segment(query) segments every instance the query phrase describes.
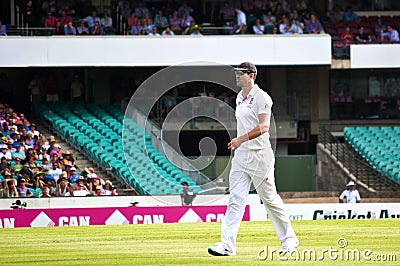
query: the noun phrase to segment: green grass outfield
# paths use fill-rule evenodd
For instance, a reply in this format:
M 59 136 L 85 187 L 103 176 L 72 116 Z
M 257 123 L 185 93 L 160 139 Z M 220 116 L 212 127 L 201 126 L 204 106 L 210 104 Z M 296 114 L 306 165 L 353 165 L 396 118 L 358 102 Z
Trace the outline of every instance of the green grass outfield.
M 0 229 L 0 265 L 181 265 L 306 265 L 400 265 L 400 220 L 390 219 L 376 220 L 339 220 L 317 221 L 293 221 L 293 226 L 302 244 L 298 248 L 300 261 L 292 261 L 287 257 L 289 261 L 281 261 L 275 252 L 272 262 L 270 256 L 265 260 L 259 260 L 257 253 L 267 245 L 269 250 L 281 248 L 270 222 L 243 222 L 239 231 L 237 257 L 212 257 L 207 252 L 207 247 L 219 241 L 220 223 L 195 223 L 139 225 L 73 227 L 33 228 Z M 342 259 L 330 259 L 328 253 L 324 253 L 324 260 L 320 261 L 306 258 L 302 260 L 302 253 L 306 250 L 315 250 L 317 256 L 322 256 L 322 249 L 342 250 L 350 260 L 345 262 L 345 254 Z M 362 253 L 367 249 L 371 250 L 370 261 L 366 261 L 361 256 L 360 261 L 355 261 L 356 256 L 354 251 Z M 345 238 L 348 243 L 347 247 L 340 249 L 337 245 L 338 238 Z M 376 260 L 376 255 L 396 261 L 388 262 L 381 262 Z

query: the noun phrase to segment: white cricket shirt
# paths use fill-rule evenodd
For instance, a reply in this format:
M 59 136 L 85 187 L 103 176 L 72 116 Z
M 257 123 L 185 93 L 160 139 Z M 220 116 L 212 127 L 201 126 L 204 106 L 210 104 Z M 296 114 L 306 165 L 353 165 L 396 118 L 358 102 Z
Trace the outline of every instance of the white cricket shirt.
M 273 103 L 271 97 L 256 84 L 255 84 L 251 90 L 246 98 L 243 97 L 242 91 L 239 92 L 236 99 L 236 109 L 235 114 L 237 121 L 237 136 L 241 136 L 249 132 L 256 127 L 259 123 L 258 114 L 268 114 L 270 117 L 272 112 L 271 110 Z M 267 132 L 254 139 L 242 143 L 238 150 L 257 150 L 264 149 L 272 147 L 269 140 L 269 133 Z

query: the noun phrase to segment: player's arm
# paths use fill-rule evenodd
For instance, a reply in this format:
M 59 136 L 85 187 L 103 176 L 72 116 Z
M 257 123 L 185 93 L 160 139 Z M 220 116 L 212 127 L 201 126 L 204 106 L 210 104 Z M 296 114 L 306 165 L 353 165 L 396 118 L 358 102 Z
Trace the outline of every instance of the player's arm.
M 269 123 L 270 119 L 269 114 L 263 113 L 262 113 L 258 115 L 259 124 L 250 131 L 243 135 L 236 138 L 233 138 L 228 144 L 228 149 L 237 149 L 242 143 L 256 138 L 269 131 Z
M 345 196 L 346 191 L 343 191 L 339 197 L 339 203 L 344 203 L 344 199 L 346 198 L 346 194 Z

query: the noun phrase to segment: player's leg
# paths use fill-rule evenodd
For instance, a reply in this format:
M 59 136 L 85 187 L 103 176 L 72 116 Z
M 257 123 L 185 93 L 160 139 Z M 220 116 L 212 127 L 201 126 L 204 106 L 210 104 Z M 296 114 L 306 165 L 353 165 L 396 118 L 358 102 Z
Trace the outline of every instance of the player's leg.
M 291 224 L 290 220 L 284 207 L 284 203 L 276 190 L 274 172 L 274 159 L 266 159 L 266 155 L 265 153 L 261 155 L 259 166 L 255 168 L 257 169 L 252 176 L 252 180 L 257 191 L 267 211 L 278 238 L 281 241 L 283 249 L 289 247 L 293 249 L 297 247 L 299 243 Z
M 220 246 L 209 248 L 209 253 L 213 255 L 220 255 L 213 251 L 214 248 L 217 252 L 220 248 L 228 250 L 226 255 L 236 255 L 236 240 L 241 221 L 244 214 L 248 193 L 250 186 L 250 178 L 245 172 L 245 163 L 243 163 L 247 155 L 237 151 L 232 162 L 232 166 L 229 177 L 229 183 L 230 195 L 225 216 L 224 217 L 221 227 L 221 242 Z

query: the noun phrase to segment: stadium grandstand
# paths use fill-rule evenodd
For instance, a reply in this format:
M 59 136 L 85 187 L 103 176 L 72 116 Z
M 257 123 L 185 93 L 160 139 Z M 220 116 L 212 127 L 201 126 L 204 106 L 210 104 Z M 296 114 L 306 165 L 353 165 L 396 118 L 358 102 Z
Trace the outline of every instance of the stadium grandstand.
M 204 68 L 219 69 L 212 62 L 233 67 L 243 61 L 252 61 L 258 66 L 257 83 L 271 95 L 274 101 L 273 113 L 276 125 L 276 166 L 277 188 L 287 198 L 336 198 L 350 180 L 355 182 L 363 198 L 400 198 L 400 104 L 399 53 L 400 4 L 396 1 L 308 1 L 304 0 L 252 1 L 73 1 L 6 0 L 0 2 L 0 119 L 2 128 L 1 163 L 2 197 L 31 197 L 149 195 L 180 195 L 182 182 L 187 182 L 197 195 L 222 194 L 227 193 L 230 151 L 225 148 L 234 129 L 229 112 L 222 108 L 204 108 L 211 118 L 197 117 L 188 121 L 178 130 L 178 123 L 164 129 L 164 123 L 175 107 L 191 98 L 206 96 L 220 100 L 228 106 L 235 107 L 235 93 L 220 84 L 201 75 Z M 185 81 L 190 72 L 195 78 L 186 82 L 177 82 L 148 107 L 149 113 L 129 109 L 131 98 L 143 85 L 150 93 L 160 88 L 148 87 L 147 81 L 170 66 L 187 62 L 182 71 L 174 72 L 175 79 Z M 199 145 L 206 137 L 215 141 L 215 154 L 203 153 Z M 226 119 L 228 127 L 223 127 L 217 118 Z M 166 77 L 158 86 L 169 83 Z

